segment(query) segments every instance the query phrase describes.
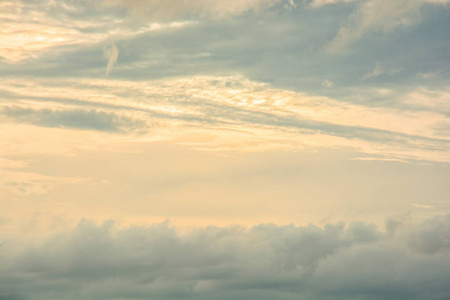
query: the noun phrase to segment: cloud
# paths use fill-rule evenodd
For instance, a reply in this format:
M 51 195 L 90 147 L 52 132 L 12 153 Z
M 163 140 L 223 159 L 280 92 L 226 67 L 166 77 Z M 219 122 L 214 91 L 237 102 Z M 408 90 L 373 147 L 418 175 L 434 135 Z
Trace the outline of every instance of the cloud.
M 286 299 L 315 298 L 347 299 L 352 296 L 361 299 L 444 299 L 450 296 L 450 291 L 446 280 L 450 275 L 450 242 L 448 238 L 450 227 L 450 215 L 434 217 L 420 224 L 401 223 L 392 236 L 378 230 L 375 226 L 358 222 L 352 223 L 347 227 L 342 223 L 326 225 L 322 228 L 311 225 L 302 227 L 265 224 L 246 229 L 238 226 L 219 228 L 214 226 L 192 229 L 182 234 L 166 222 L 148 227 L 133 226 L 119 229 L 112 220 L 99 224 L 84 219 L 73 230 L 57 233 L 36 244 L 20 247 L 10 241 L 3 245 L 2 268 L 0 272 L 2 296 L 15 295 L 22 298 L 75 299 L 82 297 L 86 299 L 173 299 L 181 297 L 188 299 L 228 299 L 232 298 L 263 299 L 282 298 Z
M 327 79 L 322 82 L 322 86 L 329 88 L 332 88 L 334 85 L 334 83 L 330 81 Z
M 442 71 L 442 79 L 429 80 L 426 85 L 434 85 L 440 81 L 443 87 L 447 76 L 445 51 L 446 47 L 445 30 L 445 11 L 434 5 L 422 11 L 424 21 L 421 26 L 414 26 L 400 34 L 387 37 L 374 36 L 378 40 L 374 47 L 368 38 L 353 48 L 351 55 L 329 55 L 320 49 L 326 48 L 341 26 L 351 27 L 347 19 L 363 2 L 329 4 L 325 9 L 304 9 L 301 4 L 295 9 L 275 13 L 284 6 L 281 2 L 262 14 L 249 13 L 245 18 L 240 17 L 217 20 L 197 20 L 197 17 L 179 17 L 180 21 L 149 19 L 150 10 L 136 9 L 144 14 L 146 19 L 135 26 L 128 23 L 126 8 L 117 3 L 110 7 L 99 6 L 97 1 L 83 1 L 76 5 L 71 1 L 45 1 L 38 4 L 34 1 L 14 1 L 25 7 L 20 13 L 11 12 L 4 24 L 1 45 L 13 51 L 4 55 L 2 77 L 66 78 L 103 77 L 108 61 L 104 59 L 103 50 L 113 42 L 119 52 L 118 62 L 113 67 L 114 77 L 134 80 L 201 75 L 241 73 L 253 79 L 267 82 L 298 91 L 316 91 L 325 77 L 336 84 L 335 93 L 349 94 L 341 88 L 357 85 L 362 76 L 374 66 L 368 66 L 378 60 L 386 67 L 406 70 L 389 83 L 398 85 L 414 84 L 419 78 L 411 78 L 411 72 L 422 73 L 434 72 L 437 65 Z M 327 20 L 322 26 L 315 26 L 317 18 Z M 388 80 L 384 77 L 376 82 L 379 86 Z M 25 33 L 19 38 L 20 32 L 17 28 L 18 23 Z M 140 19 L 134 15 L 130 15 L 129 19 Z M 321 89 L 320 93 L 327 93 L 331 91 Z M 177 28 L 175 24 L 186 24 Z M 424 34 L 425 30 L 435 34 Z M 141 1 L 143 7 L 147 2 Z M 40 6 L 47 8 L 41 11 Z
M 343 3 L 349 3 L 354 2 L 359 0 L 314 0 L 310 2 L 309 6 L 311 7 L 315 7 L 315 8 L 330 4 Z
M 443 4 L 449 4 L 450 2 L 450 0 L 426 0 L 424 1 L 428 3 Z
M 328 48 L 333 51 L 347 46 L 359 40 L 365 35 L 369 33 L 376 32 L 388 33 L 399 27 L 407 27 L 421 22 L 421 15 L 420 8 L 423 3 L 440 4 L 445 4 L 450 2 L 447 0 L 396 0 L 391 1 L 377 0 L 371 0 L 367 1 L 360 1 L 359 5 L 349 19 L 348 24 L 341 27 L 337 35 Z M 330 3 L 336 3 L 342 1 L 319 1 L 319 4 L 312 6 L 319 6 Z M 315 0 L 312 4 L 316 2 Z
M 410 205 L 416 208 L 420 208 L 429 209 L 433 208 L 433 206 L 420 204 L 413 203 Z
M 22 161 L 13 160 L 7 159 L 0 157 L 0 164 L 2 169 L 13 169 L 24 168 L 28 167 L 28 164 L 26 162 Z
M 371 72 L 364 75 L 362 79 L 365 80 L 372 78 L 375 78 L 381 75 L 385 72 L 383 67 L 382 66 L 379 62 L 377 62 L 375 68 Z
M 392 158 L 376 157 L 358 157 L 351 160 L 369 161 L 383 161 L 396 162 L 407 163 L 407 161 L 405 160 L 400 159 L 396 158 Z
M 314 7 L 320 7 L 325 5 L 341 3 L 361 2 L 363 1 L 359 0 L 312 0 L 309 5 L 309 6 Z M 450 3 L 450 0 L 421 0 L 422 2 L 438 4 L 445 4 Z
M 2 170 L 0 177 L 0 182 L 10 191 L 18 195 L 24 196 L 33 195 L 40 195 L 45 194 L 49 191 L 59 186 L 74 184 L 81 182 L 89 181 L 88 179 L 71 177 L 58 177 L 48 176 L 40 174 L 29 172 L 9 170 Z
M 450 249 L 450 216 L 449 215 L 438 218 L 432 218 L 425 221 L 421 225 L 416 224 L 401 228 L 402 232 L 401 233 L 410 249 L 418 253 L 425 255 L 436 255 L 440 253 L 449 253 Z
M 106 75 L 109 75 L 115 63 L 117 62 L 119 54 L 119 51 L 115 45 L 111 45 L 111 47 L 106 49 L 104 52 L 104 55 L 108 62 L 106 69 Z
M 214 19 L 220 19 L 239 15 L 251 11 L 256 12 L 265 10 L 281 3 L 286 2 L 287 7 L 295 5 L 294 1 L 274 0 L 231 0 L 227 1 L 213 0 L 196 0 L 188 1 L 172 0 L 168 1 L 154 0 L 105 0 L 101 2 L 107 6 L 117 6 L 126 8 L 135 16 L 142 18 L 150 18 L 153 20 L 161 20 L 180 19 L 196 17 Z
M 13 120 L 17 122 L 33 124 L 45 127 L 74 128 L 77 129 L 92 130 L 112 132 L 129 132 L 135 130 L 145 130 L 147 126 L 145 122 L 133 119 L 129 117 L 123 116 L 113 113 L 96 110 L 73 109 L 73 110 L 38 109 L 26 108 L 15 106 L 0 108 L 0 115 Z
M 184 78 L 148 81 L 102 80 L 97 79 L 73 80 L 59 80 L 57 84 L 52 80 L 43 80 L 22 86 L 15 81 L 5 81 L 10 105 L 5 104 L 0 110 L 4 116 L 17 122 L 56 128 L 70 128 L 123 133 L 144 133 L 149 128 L 162 128 L 161 136 L 177 137 L 194 126 L 199 126 L 215 135 L 215 142 L 198 145 L 198 149 L 238 149 L 242 151 L 257 151 L 274 147 L 299 147 L 293 140 L 300 140 L 309 147 L 353 147 L 371 155 L 379 154 L 386 158 L 449 161 L 447 136 L 436 136 L 436 126 L 446 121 L 446 116 L 437 111 L 429 112 L 432 108 L 427 106 L 425 112 L 421 111 L 422 106 L 416 105 L 415 111 L 404 114 L 400 108 L 379 108 L 340 102 L 329 97 L 321 97 L 274 88 L 266 84 L 252 81 L 242 76 L 197 76 Z M 411 107 L 417 100 L 425 103 L 437 101 L 435 96 L 420 94 L 407 98 Z M 399 96 L 384 93 L 383 97 L 389 95 L 394 100 Z M 446 94 L 442 93 L 443 103 Z M 241 140 L 247 140 L 244 146 Z
M 336 38 L 331 42 L 330 49 L 336 49 L 344 47 L 362 38 L 362 36 L 369 32 L 388 32 L 398 27 L 404 26 L 405 27 L 419 22 L 421 17 L 420 10 L 421 1 L 417 0 L 397 0 L 388 2 L 381 0 L 370 0 L 372 1 L 362 2 L 356 10 L 350 17 L 349 21 L 349 25 L 341 27 Z
M 0 9 L 2 12 L 2 25 L 0 37 L 0 57 L 11 63 L 16 63 L 23 60 L 30 59 L 35 59 L 41 56 L 50 49 L 70 45 L 74 47 L 82 43 L 88 44 L 99 41 L 105 38 L 116 24 L 112 22 L 107 13 L 102 15 L 98 15 L 94 22 L 87 21 L 92 15 L 96 11 L 89 1 L 81 1 L 75 5 L 72 1 L 53 1 L 45 0 L 37 2 L 33 1 L 17 1 L 5 0 L 0 5 Z

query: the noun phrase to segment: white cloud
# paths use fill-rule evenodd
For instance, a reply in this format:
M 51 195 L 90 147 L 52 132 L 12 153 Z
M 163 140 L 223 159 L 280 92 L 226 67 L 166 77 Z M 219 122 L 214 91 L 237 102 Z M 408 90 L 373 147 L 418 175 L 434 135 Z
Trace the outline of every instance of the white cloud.
M 370 72 L 364 75 L 362 79 L 365 80 L 372 78 L 375 78 L 383 74 L 385 71 L 382 65 L 378 62 L 377 61 L 375 68 Z
M 393 158 L 377 157 L 358 157 L 351 160 L 369 161 L 381 161 L 396 162 L 407 163 L 407 161 L 402 159 Z
M 416 208 L 420 208 L 429 209 L 433 208 L 433 206 L 421 204 L 412 203 L 411 206 L 412 206 Z
M 322 86 L 327 87 L 325 88 L 330 88 L 334 86 L 334 83 L 330 81 L 327 79 L 322 82 Z
M 113 44 L 109 48 L 105 49 L 104 54 L 105 58 L 109 61 L 108 62 L 106 69 L 106 75 L 109 75 L 114 65 L 117 61 L 118 60 L 119 52 L 118 48 Z
M 308 5 L 315 8 L 330 4 L 343 3 L 349 3 L 354 2 L 359 0 L 314 0 Z
M 127 299 L 153 298 L 172 299 L 177 297 L 222 299 L 229 298 L 292 299 L 305 298 L 319 298 L 333 295 L 333 299 L 347 299 L 353 297 L 389 300 L 398 299 L 399 295 L 409 299 L 436 299 L 450 296 L 446 280 L 450 275 L 450 215 L 431 218 L 421 224 L 398 223 L 395 231 L 388 234 L 377 230 L 374 225 L 355 222 L 346 227 L 341 223 L 320 228 L 312 225 L 301 227 L 266 224 L 246 229 L 238 226 L 221 228 L 211 227 L 193 229 L 183 233 L 165 223 L 144 227 L 133 226 L 126 228 L 117 228 L 111 220 L 99 225 L 91 221 L 83 220 L 73 230 L 57 233 L 36 244 L 9 242 L 3 243 L 2 268 L 0 272 L 2 296 L 30 297 L 52 299 L 64 298 L 104 299 L 108 298 Z

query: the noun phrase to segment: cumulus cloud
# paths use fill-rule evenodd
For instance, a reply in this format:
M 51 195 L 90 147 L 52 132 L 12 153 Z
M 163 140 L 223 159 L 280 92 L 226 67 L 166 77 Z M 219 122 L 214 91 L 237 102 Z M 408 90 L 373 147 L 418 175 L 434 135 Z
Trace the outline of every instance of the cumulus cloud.
M 148 227 L 133 226 L 119 229 L 111 220 L 100 225 L 84 219 L 72 230 L 58 233 L 37 244 L 19 247 L 11 241 L 3 242 L 3 248 L 0 291 L 1 297 L 7 299 L 14 297 L 25 299 L 59 299 L 63 296 L 67 299 L 149 299 L 173 299 L 181 297 L 188 299 L 228 299 L 232 298 L 265 299 L 281 298 L 286 299 L 312 298 L 347 299 L 351 297 L 359 299 L 447 299 L 450 295 L 450 289 L 447 284 L 450 273 L 450 215 L 433 217 L 422 224 L 400 223 L 394 233 L 390 235 L 380 231 L 373 225 L 356 222 L 346 227 L 343 223 L 329 224 L 322 228 L 311 225 L 302 227 L 265 224 L 246 229 L 238 226 L 196 228 L 182 234 L 166 222 Z

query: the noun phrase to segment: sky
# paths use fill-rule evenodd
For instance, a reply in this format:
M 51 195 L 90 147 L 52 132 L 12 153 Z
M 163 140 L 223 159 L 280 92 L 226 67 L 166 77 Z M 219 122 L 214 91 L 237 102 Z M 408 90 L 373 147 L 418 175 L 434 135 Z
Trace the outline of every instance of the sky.
M 204 299 L 387 300 L 450 299 L 450 139 L 450 0 L 1 0 L 0 5 L 0 266 L 0 300 Z

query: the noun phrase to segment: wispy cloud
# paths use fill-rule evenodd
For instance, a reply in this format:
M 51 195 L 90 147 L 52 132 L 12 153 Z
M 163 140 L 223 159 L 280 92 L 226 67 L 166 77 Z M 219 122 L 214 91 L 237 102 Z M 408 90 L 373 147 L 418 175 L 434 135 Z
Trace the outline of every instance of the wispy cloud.
M 354 147 L 365 153 L 376 153 L 403 159 L 448 160 L 448 145 L 450 141 L 444 136 L 436 136 L 436 127 L 447 119 L 445 115 L 418 110 L 402 115 L 397 114 L 400 108 L 375 108 L 340 102 L 331 98 L 315 96 L 272 88 L 268 85 L 251 81 L 243 77 L 194 77 L 171 80 L 136 82 L 119 80 L 112 81 L 95 79 L 82 81 L 67 80 L 64 85 L 54 86 L 53 81 L 43 80 L 40 85 L 31 84 L 27 87 L 13 88 L 12 83 L 7 90 L 15 101 L 3 104 L 3 115 L 17 122 L 35 124 L 40 126 L 85 129 L 126 133 L 130 134 L 143 133 L 149 128 L 157 130 L 159 126 L 167 133 L 167 128 L 173 128 L 175 136 L 186 128 L 201 125 L 217 131 L 214 135 L 222 135 L 221 130 L 237 130 L 248 133 L 259 140 L 267 140 L 263 150 L 274 141 L 273 146 L 280 147 L 279 137 L 288 141 L 294 136 L 302 136 L 302 141 L 318 147 Z M 60 95 L 77 95 L 69 98 L 61 98 Z M 230 134 L 227 141 L 234 143 Z M 426 95 L 420 97 L 425 102 Z M 53 108 L 57 102 L 59 109 Z M 215 145 L 221 149 L 223 145 Z
M 159 20 L 181 19 L 196 17 L 217 19 L 231 17 L 252 11 L 254 12 L 263 11 L 276 5 L 284 2 L 289 6 L 296 5 L 292 1 L 276 0 L 231 0 L 226 2 L 217 0 L 207 0 L 179 1 L 175 0 L 169 1 L 150 0 L 144 1 L 134 0 L 130 1 L 118 0 L 103 0 L 102 3 L 108 6 L 121 6 L 129 9 L 132 14 L 140 18 L 149 18 Z
M 66 177 L 60 177 L 48 176 L 41 174 L 23 171 L 11 170 L 2 170 L 0 177 L 1 185 L 9 190 L 14 193 L 22 196 L 37 195 L 46 194 L 50 190 L 63 185 L 80 183 L 89 179 L 80 178 Z
M 383 67 L 382 66 L 379 62 L 377 62 L 375 68 L 370 72 L 364 75 L 362 79 L 365 80 L 372 78 L 375 78 L 381 75 L 385 72 Z
M 180 27 L 187 23 L 168 22 L 162 24 L 152 20 L 137 27 L 129 26 L 117 17 L 118 11 L 107 11 L 96 1 L 81 1 L 78 6 L 68 1 L 42 1 L 38 4 L 32 2 L 7 0 L 0 4 L 2 25 L 0 32 L 0 57 L 10 63 L 18 63 L 27 59 L 37 59 L 52 49 L 59 47 L 64 50 L 75 49 L 81 45 L 88 46 L 98 43 L 106 43 L 119 37 L 128 36 L 134 36 L 142 33 Z M 109 73 L 117 60 L 119 49 L 113 44 L 104 50 L 104 55 L 108 61 L 107 73 Z
M 407 161 L 402 159 L 394 158 L 376 157 L 357 157 L 359 158 L 354 158 L 351 160 L 369 161 L 381 161 L 396 162 L 407 163 Z
M 430 209 L 434 207 L 430 205 L 421 204 L 413 203 L 410 205 L 416 208 L 419 208 Z
M 335 84 L 327 79 L 322 82 L 322 86 L 323 86 L 327 88 L 332 88 L 334 85 Z
M 114 65 L 117 61 L 118 60 L 119 52 L 118 48 L 113 44 L 112 46 L 104 50 L 104 55 L 108 62 L 107 64 L 106 71 L 106 75 L 109 75 Z
M 311 7 L 315 7 L 315 8 L 330 4 L 343 3 L 349 3 L 357 1 L 360 1 L 358 0 L 314 0 L 310 2 L 309 6 Z
M 147 126 L 142 120 L 133 120 L 132 118 L 102 111 L 77 109 L 73 110 L 32 109 L 28 108 L 23 108 L 16 106 L 11 107 L 5 107 L 0 109 L 0 114 L 7 118 L 20 122 L 33 124 L 46 127 L 72 128 L 79 129 L 104 131 L 115 132 L 128 132 L 134 129 L 145 130 Z
M 422 19 L 420 9 L 421 5 L 426 3 L 441 4 L 450 3 L 446 0 L 438 1 L 416 0 L 412 1 L 408 0 L 396 0 L 387 2 L 382 0 L 370 0 L 368 1 L 361 1 L 353 14 L 349 17 L 348 24 L 341 27 L 337 35 L 330 45 L 329 50 L 334 51 L 343 48 L 359 40 L 364 36 L 369 33 L 375 32 L 388 33 L 399 27 L 407 27 L 419 23 Z M 318 4 L 313 5 L 316 1 L 311 4 L 314 6 L 320 6 L 329 3 L 343 2 L 341 1 L 318 1 Z

